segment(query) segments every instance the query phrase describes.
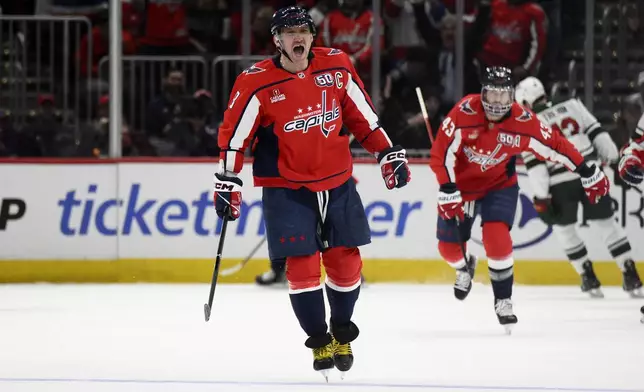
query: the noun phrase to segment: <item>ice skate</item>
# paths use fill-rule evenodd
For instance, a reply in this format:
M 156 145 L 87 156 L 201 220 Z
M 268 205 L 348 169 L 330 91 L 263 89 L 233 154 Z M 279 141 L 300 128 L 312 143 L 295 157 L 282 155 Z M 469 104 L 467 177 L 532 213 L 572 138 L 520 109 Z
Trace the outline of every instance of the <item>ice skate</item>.
M 347 371 L 351 369 L 353 362 L 354 358 L 352 352 L 351 343 L 340 344 L 335 338 L 333 342 L 334 346 L 334 359 L 335 367 L 340 371 L 341 377 L 343 380 Z
M 513 307 L 512 300 L 508 298 L 509 299 L 495 299 L 495 310 L 499 323 L 505 328 L 506 334 L 510 335 L 514 326 L 518 322 L 518 318 L 514 315 L 513 311 Z
M 333 340 L 330 334 L 325 334 L 325 335 L 308 338 L 305 343 L 307 347 L 312 349 L 314 359 L 313 364 L 313 369 L 321 373 L 328 383 L 329 372 L 334 366 L 334 347 Z
M 285 271 L 283 270 L 277 273 L 272 269 L 262 274 L 257 275 L 255 280 L 258 285 L 263 286 L 278 286 L 280 287 L 286 285 L 286 280 Z
M 629 259 L 624 263 L 623 282 L 623 289 L 633 298 L 643 298 L 644 294 L 642 291 L 642 283 L 636 268 L 634 261 Z
M 342 380 L 347 372 L 351 369 L 354 361 L 354 358 L 350 342 L 356 339 L 359 334 L 359 331 L 357 327 L 353 322 L 349 322 L 348 324 L 339 326 L 332 322 L 331 327 L 333 338 L 333 355 L 335 367 L 340 371 Z
M 591 261 L 587 260 L 581 265 L 584 271 L 581 275 L 582 282 L 581 287 L 582 292 L 589 294 L 591 298 L 604 298 L 604 295 L 601 289 L 601 285 L 596 276 L 594 271 L 593 266 Z
M 456 271 L 456 280 L 454 286 L 454 294 L 456 298 L 460 300 L 464 300 L 468 295 L 471 290 L 472 286 L 472 282 L 475 272 L 477 262 L 477 258 L 471 254 L 466 262 L 466 266 Z

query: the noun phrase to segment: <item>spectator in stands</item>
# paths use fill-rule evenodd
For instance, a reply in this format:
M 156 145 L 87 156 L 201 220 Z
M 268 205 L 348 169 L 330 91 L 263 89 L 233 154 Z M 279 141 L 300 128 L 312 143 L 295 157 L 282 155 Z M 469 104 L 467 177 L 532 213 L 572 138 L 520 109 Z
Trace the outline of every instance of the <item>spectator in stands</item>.
M 326 16 L 320 27 L 318 34 L 317 44 L 321 46 L 338 48 L 347 53 L 367 86 L 371 67 L 373 23 L 381 21 L 377 17 L 375 22 L 371 9 L 366 7 L 363 0 L 339 0 L 339 9 L 330 11 Z M 384 50 L 384 37 L 379 44 Z
M 70 127 L 63 124 L 60 111 L 56 107 L 54 97 L 49 94 L 41 94 L 38 99 L 39 108 L 32 118 L 32 122 L 24 127 L 22 131 L 27 138 L 35 139 L 39 148 L 39 156 L 50 157 L 68 157 L 75 156 L 76 152 L 76 140 L 74 134 L 74 130 Z
M 441 101 L 446 105 L 454 104 L 460 97 L 456 90 L 456 25 L 458 21 L 455 15 L 449 14 L 442 18 L 436 27 L 425 11 L 422 3 L 414 4 L 414 13 L 418 30 L 430 51 L 433 55 L 431 68 L 437 77 L 436 83 L 442 87 Z M 479 92 L 480 88 L 477 71 L 474 61 L 475 55 L 482 49 L 484 36 L 489 24 L 491 10 L 489 1 L 482 0 L 479 5 L 476 20 L 465 28 L 465 36 L 463 82 L 464 94 Z
M 6 111 L 0 109 L 0 157 L 11 157 L 17 155 L 16 147 L 17 141 L 17 134 L 14 128 L 9 115 Z
M 480 0 L 464 0 L 464 22 L 467 24 L 473 23 L 476 18 L 477 10 Z M 456 15 L 456 0 L 428 0 L 432 2 L 439 1 L 443 3 L 449 13 Z
M 13 122 L 9 112 L 0 109 L 0 157 L 38 157 L 42 156 L 42 152 L 37 140 L 31 135 L 17 129 Z
M 276 49 L 271 32 L 270 27 L 275 9 L 270 6 L 263 6 L 258 8 L 254 16 L 251 29 L 252 29 L 251 42 L 251 55 L 262 55 L 271 56 L 276 53 Z M 241 53 L 241 44 L 240 42 L 239 52 Z
M 110 144 L 109 135 L 110 131 L 109 108 L 109 95 L 104 95 L 99 98 L 97 109 L 97 117 L 95 121 L 82 127 L 81 139 L 77 151 L 77 156 L 84 157 L 88 157 L 105 158 L 109 156 Z M 132 132 L 124 118 L 121 129 L 122 147 L 122 157 L 146 155 L 151 156 L 156 155 L 154 149 L 150 146 L 145 137 L 141 132 Z
M 145 55 L 182 55 L 194 52 L 194 48 L 190 41 L 188 30 L 186 10 L 183 0 L 133 0 L 132 5 L 141 12 L 143 20 L 143 28 L 142 35 L 139 41 L 140 45 L 140 54 Z
M 90 33 L 86 35 L 81 39 L 80 46 L 76 52 L 76 56 L 82 77 L 98 77 L 99 69 L 98 69 L 100 60 L 109 55 L 109 21 L 107 13 L 103 13 L 100 18 L 96 19 L 95 24 Z M 123 27 L 122 34 L 122 49 L 124 55 L 131 55 L 136 53 L 136 44 L 133 34 L 128 30 Z M 88 75 L 88 64 L 91 64 L 91 75 Z M 91 48 L 92 52 L 89 52 L 90 48 L 89 43 L 91 37 L 92 44 Z
M 203 118 L 200 116 L 198 103 L 192 96 L 186 98 L 182 98 L 175 108 L 174 116 L 170 122 L 166 125 L 160 138 L 153 138 L 152 142 L 160 156 L 194 156 L 199 146 L 200 139 L 199 134 L 204 124 Z
M 164 128 L 174 116 L 175 108 L 180 99 L 185 93 L 185 80 L 183 72 L 177 69 L 170 69 L 162 82 L 162 93 L 148 104 L 145 121 L 146 132 L 148 136 L 157 136 L 161 135 Z
M 439 0 L 432 0 L 428 1 L 424 0 L 385 0 L 384 7 L 385 20 L 387 21 L 387 32 L 389 37 L 390 57 L 397 60 L 402 60 L 406 58 L 407 49 L 426 45 L 422 37 L 419 33 L 416 23 L 415 12 L 423 12 L 427 14 L 432 25 L 436 25 L 445 15 L 445 8 Z
M 491 0 L 492 11 L 488 34 L 484 43 L 483 50 L 479 53 L 478 58 L 482 66 L 504 66 L 512 69 L 514 78 L 517 82 L 530 75 L 536 75 L 545 51 L 547 36 L 547 22 L 543 9 L 533 1 L 527 0 Z

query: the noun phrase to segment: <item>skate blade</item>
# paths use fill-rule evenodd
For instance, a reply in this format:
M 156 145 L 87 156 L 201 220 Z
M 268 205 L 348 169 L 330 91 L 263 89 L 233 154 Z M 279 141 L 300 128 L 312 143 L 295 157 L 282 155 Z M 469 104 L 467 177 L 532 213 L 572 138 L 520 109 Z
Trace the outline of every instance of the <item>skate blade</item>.
M 644 298 L 644 293 L 643 293 L 641 288 L 639 288 L 628 292 L 631 298 L 635 298 L 639 299 L 640 298 Z
M 329 379 L 330 369 L 323 369 L 318 371 L 325 379 L 328 384 Z
M 339 374 L 340 372 L 340 376 L 341 380 L 344 380 L 347 373 L 346 371 L 340 371 Z
M 597 288 L 596 289 L 592 289 L 587 292 L 591 298 L 604 298 L 604 295 L 601 289 Z
M 515 324 L 505 324 L 503 326 L 505 330 L 506 335 L 511 335 L 512 333 L 513 328 Z

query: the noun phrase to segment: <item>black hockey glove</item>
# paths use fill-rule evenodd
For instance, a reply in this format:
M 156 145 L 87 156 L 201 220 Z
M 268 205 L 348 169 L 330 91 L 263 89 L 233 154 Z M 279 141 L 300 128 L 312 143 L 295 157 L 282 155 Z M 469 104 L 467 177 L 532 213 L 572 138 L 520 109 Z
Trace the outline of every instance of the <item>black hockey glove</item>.
M 227 217 L 231 221 L 233 221 L 240 217 L 242 200 L 241 189 L 243 185 L 242 180 L 236 177 L 228 176 L 216 173 L 214 180 L 214 193 L 213 195 L 216 213 L 221 218 Z
M 559 215 L 557 211 L 550 198 L 542 199 L 534 197 L 533 201 L 534 207 L 539 216 L 542 221 L 548 225 L 555 225 L 558 221 Z
M 381 173 L 386 185 L 387 189 L 401 188 L 411 181 L 411 173 L 409 167 L 405 149 L 398 145 L 386 149 L 380 152 L 377 158 L 381 168 Z

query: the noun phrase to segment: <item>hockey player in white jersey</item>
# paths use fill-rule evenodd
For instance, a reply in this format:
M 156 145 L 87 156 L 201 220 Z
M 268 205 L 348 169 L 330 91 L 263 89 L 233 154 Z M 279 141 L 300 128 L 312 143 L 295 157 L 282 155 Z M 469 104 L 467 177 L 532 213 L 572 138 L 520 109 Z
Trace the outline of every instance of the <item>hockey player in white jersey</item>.
M 598 280 L 584 243 L 578 233 L 576 227 L 579 203 L 583 204 L 583 213 L 586 220 L 600 231 L 610 253 L 617 263 L 623 275 L 623 289 L 634 297 L 642 297 L 642 284 L 631 255 L 631 246 L 624 230 L 614 219 L 610 198 L 604 198 L 596 204 L 590 204 L 584 194 L 578 175 L 567 170 L 562 165 L 539 160 L 532 153 L 524 153 L 523 157 L 534 194 L 534 206 L 540 217 L 546 223 L 551 225 L 569 260 L 581 278 L 581 289 L 594 297 L 603 297 Z M 619 155 L 617 147 L 598 121 L 577 98 L 573 98 L 557 102 L 549 101 L 542 83 L 536 77 L 529 77 L 517 84 L 515 97 L 516 101 L 537 113 L 538 118 L 554 130 L 564 134 L 588 161 L 595 161 L 609 164 L 617 162 Z

